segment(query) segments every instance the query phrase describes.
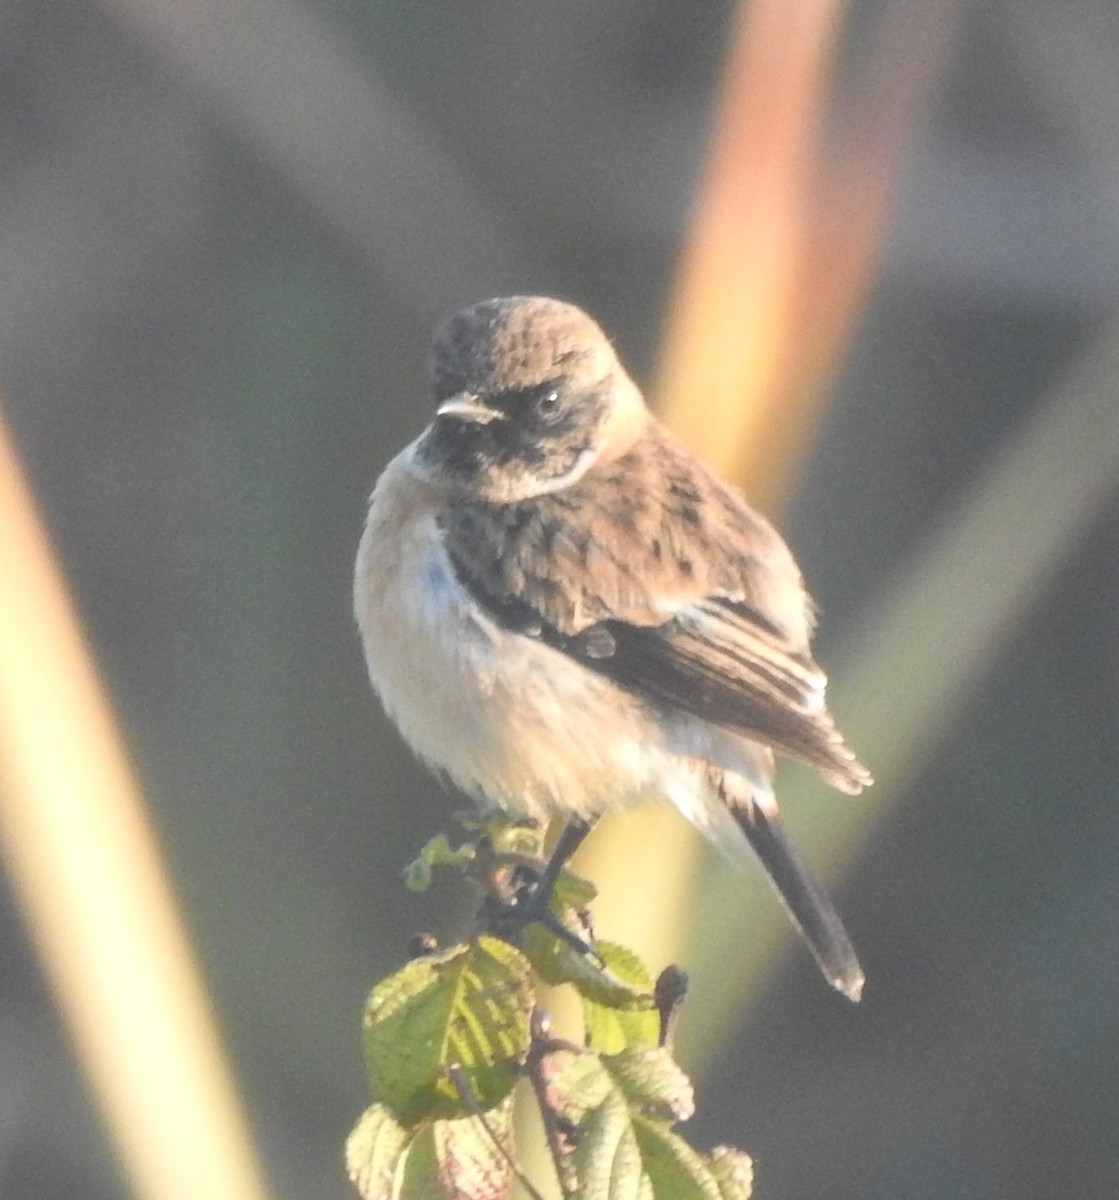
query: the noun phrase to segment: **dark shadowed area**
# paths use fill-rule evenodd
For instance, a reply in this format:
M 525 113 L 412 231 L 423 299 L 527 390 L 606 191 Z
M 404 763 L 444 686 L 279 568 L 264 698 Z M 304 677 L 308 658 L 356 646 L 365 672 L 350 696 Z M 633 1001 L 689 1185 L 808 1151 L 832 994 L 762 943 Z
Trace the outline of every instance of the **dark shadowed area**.
M 353 0 L 12 0 L 0 10 L 0 382 L 9 418 L 136 761 L 222 1023 L 277 1197 L 346 1198 L 341 1142 L 368 1100 L 358 1034 L 366 990 L 399 963 L 414 930 L 456 931 L 466 908 L 451 886 L 408 896 L 400 868 L 445 820 L 450 798 L 411 758 L 371 697 L 350 612 L 350 575 L 366 497 L 381 466 L 429 420 L 426 350 L 433 323 L 459 305 L 502 292 L 554 293 L 595 313 L 640 382 L 650 381 L 710 124 L 732 8 L 683 0 L 357 3 Z M 870 978 L 863 1006 L 850 1009 L 819 984 L 807 954 L 795 954 L 698 1075 L 697 1144 L 734 1143 L 754 1154 L 761 1197 L 960 1200 L 1119 1195 L 1119 558 L 1119 487 L 1091 512 L 1007 628 L 976 692 L 958 707 L 837 892 Z M 920 558 L 925 539 L 1078 364 L 1114 333 L 1119 295 L 1119 9 L 1109 0 L 960 4 L 948 57 L 915 126 L 873 289 L 782 524 L 824 613 L 819 657 L 838 662 L 881 591 Z M 125 1188 L 9 890 L 0 895 L 0 1196 L 5 1200 L 110 1200 Z M 837 94 L 888 5 L 850 4 Z M 1006 564 L 991 560 L 972 580 L 978 597 Z

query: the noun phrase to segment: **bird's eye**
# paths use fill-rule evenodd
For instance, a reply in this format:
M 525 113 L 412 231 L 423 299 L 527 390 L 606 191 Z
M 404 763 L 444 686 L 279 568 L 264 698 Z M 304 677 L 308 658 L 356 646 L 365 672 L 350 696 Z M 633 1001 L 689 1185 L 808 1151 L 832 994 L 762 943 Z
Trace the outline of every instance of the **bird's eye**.
M 533 404 L 537 416 L 547 423 L 552 423 L 562 415 L 564 407 L 560 393 L 555 390 L 550 390 L 538 396 Z

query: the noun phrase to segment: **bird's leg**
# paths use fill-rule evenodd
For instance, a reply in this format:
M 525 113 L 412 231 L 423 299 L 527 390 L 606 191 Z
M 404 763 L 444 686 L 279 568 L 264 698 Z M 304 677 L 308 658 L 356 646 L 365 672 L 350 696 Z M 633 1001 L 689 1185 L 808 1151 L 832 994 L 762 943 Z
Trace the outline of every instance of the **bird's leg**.
M 526 924 L 535 921 L 545 926 L 548 930 L 582 954 L 591 954 L 594 950 L 587 942 L 567 928 L 555 913 L 552 906 L 555 889 L 563 870 L 591 831 L 592 823 L 573 816 L 565 826 L 539 878 L 529 892 L 520 899 L 517 906 L 517 916 Z
M 538 923 L 582 954 L 594 953 L 588 943 L 566 927 L 553 910 L 552 905 L 555 889 L 564 868 L 591 830 L 591 824 L 579 818 L 572 818 L 565 827 L 553 851 L 538 878 L 521 886 L 511 900 L 500 905 L 502 911 L 496 915 L 500 924 L 510 922 L 517 931 L 532 923 Z
M 542 905 L 545 910 L 550 907 L 556 884 L 563 870 L 591 831 L 592 823 L 578 817 L 572 817 L 565 826 L 548 861 L 532 893 L 532 903 Z

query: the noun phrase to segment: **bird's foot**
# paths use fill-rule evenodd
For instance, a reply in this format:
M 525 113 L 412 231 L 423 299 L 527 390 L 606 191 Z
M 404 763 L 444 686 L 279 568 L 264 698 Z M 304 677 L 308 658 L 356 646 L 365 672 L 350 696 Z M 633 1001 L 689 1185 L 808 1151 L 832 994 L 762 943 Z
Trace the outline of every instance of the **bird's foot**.
M 485 926 L 504 939 L 518 944 L 528 925 L 538 924 L 581 955 L 599 958 L 593 947 L 593 935 L 589 915 L 583 906 L 593 893 L 593 888 L 565 871 L 566 864 L 589 832 L 590 824 L 574 818 L 565 828 L 550 858 L 539 868 L 539 861 L 517 861 L 511 868 L 492 880 L 490 893 L 483 902 L 479 916 Z M 564 923 L 561 911 L 574 913 L 585 934 L 581 935 Z

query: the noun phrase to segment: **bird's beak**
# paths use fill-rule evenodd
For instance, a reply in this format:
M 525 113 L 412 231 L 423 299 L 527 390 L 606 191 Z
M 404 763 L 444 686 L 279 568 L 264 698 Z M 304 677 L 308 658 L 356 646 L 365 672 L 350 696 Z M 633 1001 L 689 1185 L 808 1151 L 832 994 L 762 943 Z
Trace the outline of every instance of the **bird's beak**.
M 450 397 L 437 408 L 437 417 L 448 416 L 465 421 L 487 424 L 495 420 L 503 419 L 504 414 L 498 410 L 486 406 L 477 396 L 467 392 L 461 392 Z

